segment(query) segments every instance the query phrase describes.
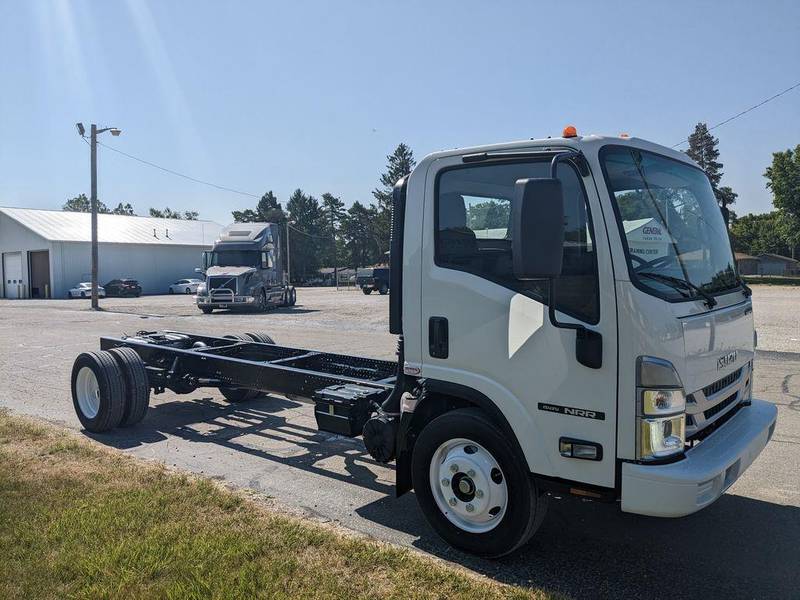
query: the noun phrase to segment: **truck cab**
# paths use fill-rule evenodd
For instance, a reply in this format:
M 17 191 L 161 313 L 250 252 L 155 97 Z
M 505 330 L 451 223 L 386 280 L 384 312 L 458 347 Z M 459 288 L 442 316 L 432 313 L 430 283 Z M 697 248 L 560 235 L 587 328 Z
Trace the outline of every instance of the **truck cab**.
M 426 157 L 395 190 L 396 206 L 403 206 L 402 259 L 392 263 L 392 270 L 402 269 L 402 296 L 393 285 L 393 327 L 404 339 L 404 373 L 419 379 L 421 393 L 403 405 L 397 485 L 414 489 L 433 526 L 448 541 L 473 552 L 498 554 L 524 541 L 546 491 L 554 488 L 595 499 L 619 501 L 623 511 L 674 518 L 697 511 L 717 499 L 755 459 L 775 430 L 776 406 L 752 398 L 755 339 L 750 291 L 738 275 L 726 227 L 707 176 L 684 154 L 641 139 L 575 135 L 569 128 L 562 137 L 439 152 Z M 530 492 L 520 477 L 509 477 L 517 460 L 534 481 Z
M 205 282 L 198 287 L 196 297 L 197 307 L 207 315 L 216 308 L 225 309 L 248 308 L 263 311 L 276 307 L 293 305 L 296 301 L 296 289 L 289 285 L 284 265 L 280 242 L 281 234 L 279 225 L 269 223 L 235 223 L 222 230 L 211 251 L 203 253 L 203 267 L 195 270 L 205 275 Z

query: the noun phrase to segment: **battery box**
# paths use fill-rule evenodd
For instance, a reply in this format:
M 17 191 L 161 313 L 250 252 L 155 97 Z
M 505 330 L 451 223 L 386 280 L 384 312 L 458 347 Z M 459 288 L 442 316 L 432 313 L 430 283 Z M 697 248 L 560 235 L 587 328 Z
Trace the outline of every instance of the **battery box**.
M 316 391 L 313 397 L 315 404 L 315 416 L 319 430 L 350 437 L 355 437 L 361 435 L 364 425 L 375 408 L 374 403 L 380 403 L 386 396 L 388 391 L 355 384 L 335 385 Z

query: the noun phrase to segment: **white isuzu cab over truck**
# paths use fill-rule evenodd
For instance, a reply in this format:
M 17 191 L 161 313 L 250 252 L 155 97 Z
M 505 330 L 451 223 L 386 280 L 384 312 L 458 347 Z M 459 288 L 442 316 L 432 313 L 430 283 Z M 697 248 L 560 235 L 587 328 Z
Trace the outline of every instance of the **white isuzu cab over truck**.
M 757 457 L 775 430 L 776 406 L 751 397 L 755 338 L 750 292 L 737 273 L 727 230 L 707 176 L 682 153 L 636 138 L 580 137 L 569 127 L 561 138 L 532 140 L 429 154 L 395 189 L 392 225 L 390 331 L 399 335 L 397 363 L 281 346 L 263 333 L 224 338 L 177 332 L 141 332 L 135 336 L 101 339 L 101 352 L 79 355 L 73 371 L 73 399 L 85 428 L 96 432 L 134 423 L 144 415 L 150 390 L 188 393 L 199 387 L 217 387 L 229 401 L 241 401 L 265 391 L 313 400 L 319 429 L 362 438 L 370 454 L 380 462 L 396 461 L 397 494 L 414 489 L 424 514 L 438 533 L 452 545 L 483 556 L 501 556 L 528 541 L 544 516 L 548 495 L 554 491 L 620 504 L 622 511 L 666 517 L 685 516 L 713 503 Z

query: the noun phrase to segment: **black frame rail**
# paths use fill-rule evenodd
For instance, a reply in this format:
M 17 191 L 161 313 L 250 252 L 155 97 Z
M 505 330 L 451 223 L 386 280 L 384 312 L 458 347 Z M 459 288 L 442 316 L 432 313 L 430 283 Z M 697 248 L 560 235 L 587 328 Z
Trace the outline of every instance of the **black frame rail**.
M 397 362 L 227 338 L 172 331 L 141 332 L 134 336 L 120 338 L 102 337 L 100 345 L 103 351 L 116 347 L 128 347 L 136 351 L 145 363 L 150 386 L 157 394 L 168 388 L 177 393 L 190 393 L 199 387 L 241 388 L 290 396 L 299 399 L 312 400 L 315 392 L 329 386 L 355 384 L 388 393 L 395 387 Z

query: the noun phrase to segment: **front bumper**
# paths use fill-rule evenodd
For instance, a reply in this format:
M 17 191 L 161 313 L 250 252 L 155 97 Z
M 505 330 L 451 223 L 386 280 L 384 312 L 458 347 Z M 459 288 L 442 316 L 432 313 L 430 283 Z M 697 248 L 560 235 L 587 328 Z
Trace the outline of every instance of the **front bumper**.
M 196 301 L 198 306 L 210 306 L 216 308 L 227 308 L 235 306 L 244 306 L 254 304 L 256 300 L 255 296 L 250 296 L 232 295 L 210 296 L 205 295 L 203 296 L 196 296 Z
M 774 432 L 777 415 L 777 407 L 769 402 L 753 399 L 751 405 L 744 407 L 726 423 L 696 447 L 687 451 L 684 459 L 677 462 L 663 465 L 651 465 L 628 463 L 622 464 L 621 507 L 624 512 L 663 517 L 679 517 L 693 513 L 709 505 L 722 495 L 750 465 L 764 448 Z

